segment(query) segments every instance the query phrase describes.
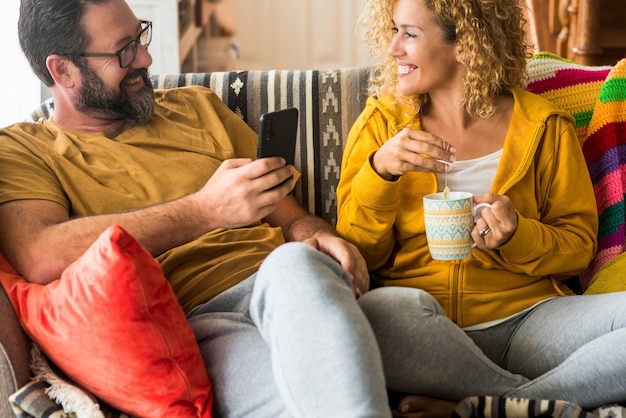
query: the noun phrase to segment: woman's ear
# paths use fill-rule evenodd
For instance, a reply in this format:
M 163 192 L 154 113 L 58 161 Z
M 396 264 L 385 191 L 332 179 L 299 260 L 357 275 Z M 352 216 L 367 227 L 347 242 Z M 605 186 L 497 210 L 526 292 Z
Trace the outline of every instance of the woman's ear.
M 46 65 L 55 83 L 67 88 L 72 88 L 75 84 L 74 76 L 79 72 L 75 65 L 66 57 L 55 54 L 51 54 L 46 59 Z
M 459 63 L 463 64 L 464 63 L 462 57 L 460 53 L 460 48 L 457 41 L 455 48 L 456 61 Z

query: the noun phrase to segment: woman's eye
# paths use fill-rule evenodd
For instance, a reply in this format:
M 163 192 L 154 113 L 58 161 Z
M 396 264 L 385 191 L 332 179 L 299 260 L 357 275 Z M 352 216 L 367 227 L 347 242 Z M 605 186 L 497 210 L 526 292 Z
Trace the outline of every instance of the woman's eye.
M 403 30 L 402 34 L 404 37 L 409 38 L 415 38 L 418 36 L 415 34 L 410 32 L 404 31 Z M 399 28 L 394 26 L 394 27 L 391 28 L 391 30 L 394 35 L 394 36 L 401 33 L 400 32 Z

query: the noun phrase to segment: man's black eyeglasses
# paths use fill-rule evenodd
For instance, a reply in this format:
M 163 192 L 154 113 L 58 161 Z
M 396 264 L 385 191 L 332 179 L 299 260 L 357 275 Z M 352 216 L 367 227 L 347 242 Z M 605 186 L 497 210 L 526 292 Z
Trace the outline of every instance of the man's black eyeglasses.
M 125 68 L 131 65 L 136 57 L 138 44 L 145 48 L 146 48 L 150 45 L 152 37 L 152 22 L 143 20 L 140 22 L 141 30 L 136 39 L 131 41 L 118 51 L 114 53 L 85 52 L 79 53 L 72 53 L 60 54 L 58 55 L 91 57 L 110 57 L 117 56 L 121 68 Z

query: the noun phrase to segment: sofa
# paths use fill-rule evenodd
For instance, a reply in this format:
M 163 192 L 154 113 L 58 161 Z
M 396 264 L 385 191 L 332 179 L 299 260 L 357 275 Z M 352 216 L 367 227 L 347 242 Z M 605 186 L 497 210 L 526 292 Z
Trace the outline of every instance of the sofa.
M 296 197 L 306 209 L 334 225 L 336 221 L 336 204 L 335 189 L 339 178 L 343 147 L 351 125 L 365 105 L 369 67 L 297 71 L 288 70 L 240 71 L 189 74 L 153 75 L 152 80 L 156 88 L 172 88 L 189 85 L 204 85 L 215 91 L 230 108 L 256 131 L 260 113 L 287 107 L 297 107 L 300 113 L 296 165 L 302 174 L 295 191 Z M 547 53 L 538 53 L 528 63 L 529 78 L 528 89 L 542 95 L 572 113 L 576 121 L 576 130 L 589 165 L 596 191 L 599 212 L 601 216 L 599 253 L 587 271 L 573 279 L 581 292 L 588 289 L 596 272 L 606 263 L 620 255 L 624 251 L 625 233 L 624 188 L 620 181 L 626 181 L 619 157 L 614 152 L 626 139 L 626 110 L 624 106 L 626 86 L 626 64 L 623 59 L 614 66 L 585 67 Z M 5 292 L 0 290 L 0 417 L 14 416 L 8 398 L 31 380 L 31 345 Z M 54 104 L 48 100 L 34 110 L 27 120 L 50 117 L 54 111 Z

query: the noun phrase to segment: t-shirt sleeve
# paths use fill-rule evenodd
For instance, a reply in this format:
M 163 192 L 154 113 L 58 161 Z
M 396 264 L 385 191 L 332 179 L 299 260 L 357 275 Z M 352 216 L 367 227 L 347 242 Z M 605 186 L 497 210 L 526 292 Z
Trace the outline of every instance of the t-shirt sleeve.
M 26 122 L 13 125 L 4 129 L 0 130 L 0 204 L 15 200 L 32 199 L 38 199 L 54 201 L 68 208 L 69 202 L 57 177 L 46 161 L 53 158 L 47 150 L 48 144 L 54 140 L 50 133 L 46 130 L 41 122 L 35 123 Z

